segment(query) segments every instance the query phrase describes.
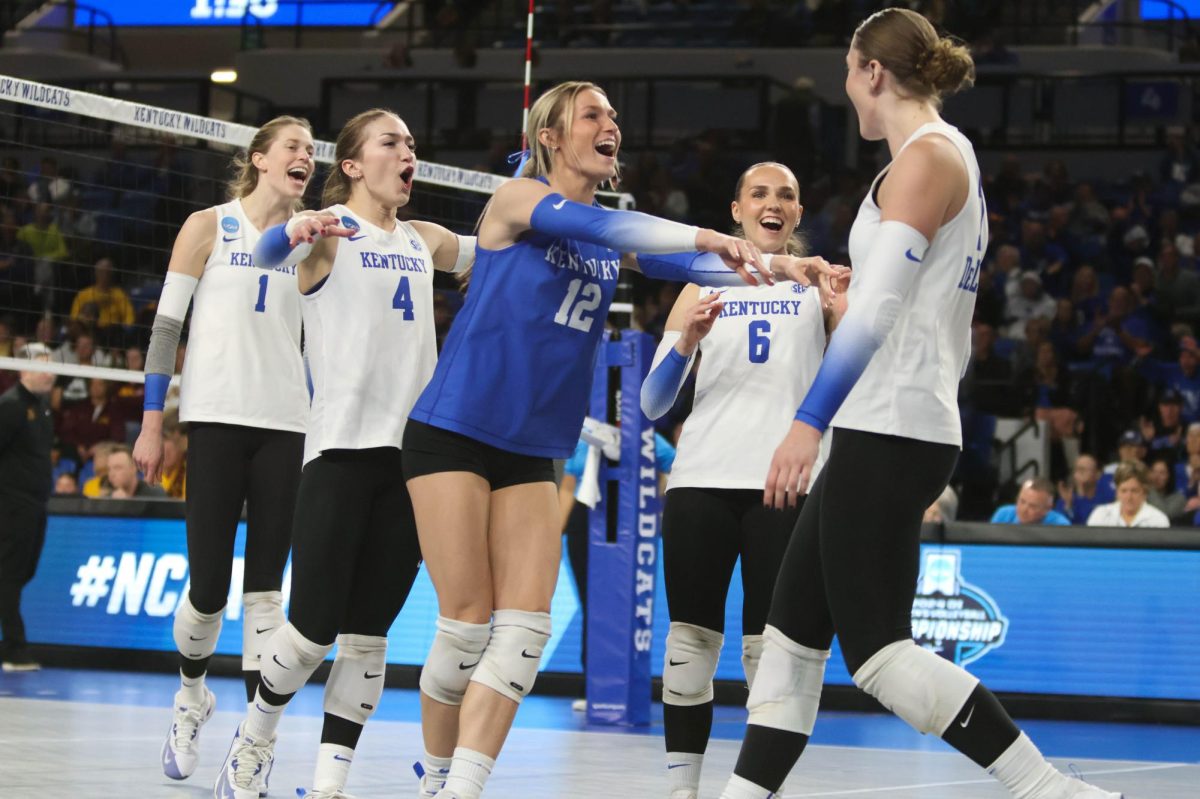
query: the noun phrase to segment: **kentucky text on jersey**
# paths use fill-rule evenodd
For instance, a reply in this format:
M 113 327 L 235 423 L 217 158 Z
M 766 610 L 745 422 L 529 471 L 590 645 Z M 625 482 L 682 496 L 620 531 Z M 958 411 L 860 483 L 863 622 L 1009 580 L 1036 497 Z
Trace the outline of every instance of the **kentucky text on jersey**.
M 577 252 L 571 252 L 569 246 L 564 246 L 568 240 L 558 239 L 546 249 L 545 260 L 558 268 L 570 270 L 590 277 L 608 280 L 612 280 L 616 278 L 620 265 L 620 260 L 582 258 Z
M 748 316 L 794 316 L 799 314 L 803 300 L 784 300 L 777 299 L 764 301 L 750 300 L 736 300 L 726 301 L 719 317 Z
M 360 252 L 361 264 L 362 268 L 369 268 L 384 269 L 423 273 L 426 272 L 426 262 L 423 258 L 407 256 L 397 253 L 368 252 Z
M 230 251 L 228 254 L 230 266 L 249 267 L 254 267 L 254 265 L 251 252 Z M 278 265 L 264 270 L 269 271 L 281 272 L 295 275 L 295 265 Z

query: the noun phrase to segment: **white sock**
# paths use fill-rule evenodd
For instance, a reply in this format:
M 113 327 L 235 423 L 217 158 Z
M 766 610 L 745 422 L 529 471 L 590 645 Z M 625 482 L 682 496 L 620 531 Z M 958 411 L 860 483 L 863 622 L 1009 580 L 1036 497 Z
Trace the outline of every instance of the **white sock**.
M 770 799 L 772 792 L 734 774 L 730 779 L 719 799 Z
M 1046 799 L 1057 795 L 1066 789 L 1068 779 L 1053 767 L 1025 734 L 1021 733 L 1018 738 L 986 771 L 1005 785 L 1016 799 Z
M 422 763 L 426 776 L 426 789 L 440 790 L 444 785 L 454 758 L 434 755 L 426 751 Z
M 180 692 L 182 701 L 188 705 L 199 705 L 203 703 L 205 698 L 205 675 L 203 674 L 195 678 L 186 677 L 181 670 L 181 687 Z
M 256 695 L 255 699 L 250 705 L 243 729 L 245 735 L 255 741 L 265 742 L 273 740 L 280 720 L 287 705 L 273 706 L 262 700 L 261 696 Z
M 478 799 L 489 776 L 495 765 L 495 760 L 487 755 L 462 747 L 456 747 L 443 791 L 451 792 L 459 799 Z
M 355 750 L 343 746 L 321 742 L 314 774 L 313 788 L 315 792 L 325 791 L 332 792 L 342 790 L 345 786 Z
M 670 788 L 672 792 L 682 789 L 691 789 L 698 790 L 700 781 L 701 769 L 704 755 L 695 753 L 667 752 L 667 765 Z

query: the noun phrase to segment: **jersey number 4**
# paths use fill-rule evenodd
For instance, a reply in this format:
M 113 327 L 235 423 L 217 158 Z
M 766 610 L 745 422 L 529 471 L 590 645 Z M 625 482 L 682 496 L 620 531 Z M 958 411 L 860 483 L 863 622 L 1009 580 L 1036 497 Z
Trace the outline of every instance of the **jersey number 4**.
M 403 320 L 410 321 L 414 319 L 414 304 L 412 298 L 409 280 L 407 276 L 403 276 L 400 280 L 399 284 L 393 298 L 392 309 L 403 310 Z
M 569 285 L 567 294 L 554 318 L 554 322 L 584 332 L 589 332 L 595 318 L 587 315 L 596 310 L 602 299 L 601 287 L 597 283 L 586 282 L 581 279 L 573 279 Z

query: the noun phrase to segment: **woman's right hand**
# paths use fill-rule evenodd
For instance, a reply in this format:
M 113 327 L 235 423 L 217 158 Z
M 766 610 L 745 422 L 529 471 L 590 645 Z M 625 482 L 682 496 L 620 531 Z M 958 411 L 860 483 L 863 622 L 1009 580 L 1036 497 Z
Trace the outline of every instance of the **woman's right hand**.
M 763 263 L 760 251 L 754 244 L 746 240 L 718 232 L 711 229 L 703 228 L 696 234 L 695 245 L 699 252 L 711 252 L 719 256 L 730 269 L 738 273 L 748 285 L 774 285 L 775 281 L 773 276 Z
M 354 235 L 355 230 L 342 225 L 339 217 L 330 211 L 323 210 L 298 213 L 289 220 L 285 229 L 289 237 L 289 243 L 294 248 L 302 242 L 313 243 L 320 237 L 349 237 Z
M 138 469 L 142 472 L 145 482 L 152 485 L 158 484 L 160 480 L 164 449 L 162 432 L 152 424 L 143 424 L 142 429 L 135 443 L 133 451 L 133 459 Z
M 701 298 L 690 308 L 686 312 L 680 337 L 675 347 L 684 357 L 689 357 L 694 353 L 700 342 L 711 330 L 723 307 L 723 292 L 713 292 Z

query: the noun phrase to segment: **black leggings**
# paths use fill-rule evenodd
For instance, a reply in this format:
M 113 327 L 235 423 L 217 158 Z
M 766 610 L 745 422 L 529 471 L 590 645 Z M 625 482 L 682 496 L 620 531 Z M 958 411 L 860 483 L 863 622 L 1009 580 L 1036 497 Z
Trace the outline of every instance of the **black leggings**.
M 292 520 L 300 477 L 304 436 L 300 433 L 212 423 L 190 424 L 187 460 L 186 526 L 190 577 L 189 598 L 198 612 L 211 615 L 225 607 L 230 586 L 235 538 L 244 504 L 247 512 L 247 537 L 245 546 L 243 592 L 279 591 L 291 541 Z
M 955 446 L 845 429 L 835 429 L 830 456 L 803 509 L 781 567 L 767 621 L 789 638 L 812 649 L 828 649 L 836 630 L 849 673 L 854 674 L 875 652 L 894 642 L 912 638 L 911 609 L 919 572 L 920 529 L 925 509 L 942 493 L 953 471 L 960 450 Z
M 720 632 L 724 631 L 727 594 L 735 565 L 740 557 L 744 597 L 742 608 L 742 628 L 745 635 L 760 635 L 763 631 L 780 566 L 799 513 L 799 508 L 780 511 L 764 508 L 762 490 L 682 487 L 670 489 L 666 495 L 663 519 L 663 546 L 665 589 L 671 621 L 692 624 Z
M 338 633 L 385 637 L 410 592 L 421 562 L 413 506 L 403 478 L 401 450 L 386 447 L 364 450 L 328 450 L 304 466 L 293 539 L 292 584 L 289 620 L 306 639 L 321 645 L 333 644 Z

